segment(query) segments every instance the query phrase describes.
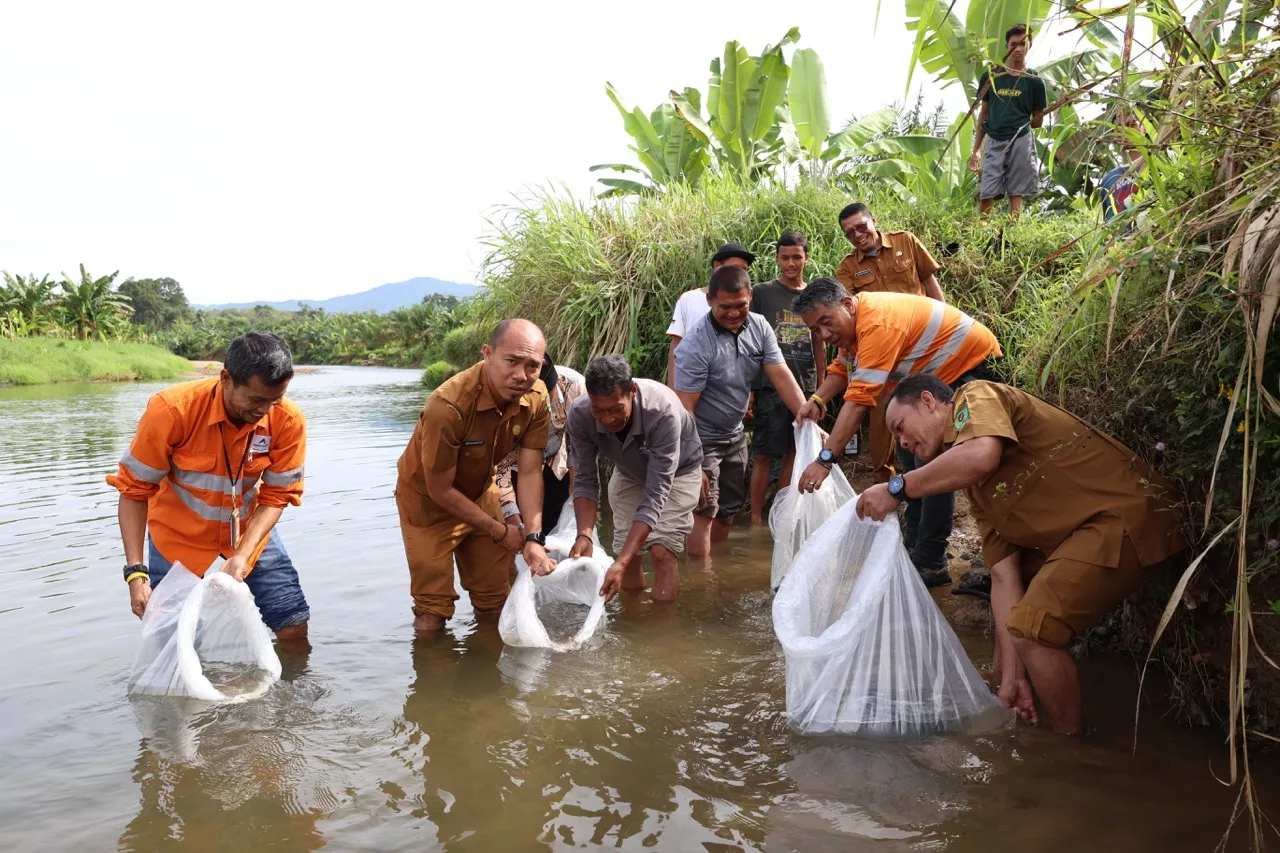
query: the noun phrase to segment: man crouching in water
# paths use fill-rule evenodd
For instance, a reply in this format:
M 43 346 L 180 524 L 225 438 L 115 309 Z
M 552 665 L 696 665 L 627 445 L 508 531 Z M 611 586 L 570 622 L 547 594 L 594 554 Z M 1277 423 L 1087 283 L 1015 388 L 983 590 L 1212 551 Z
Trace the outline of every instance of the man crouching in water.
M 1037 721 L 1032 686 L 1045 707 L 1055 731 L 1074 736 L 1082 731 L 1081 691 L 1076 663 L 1066 649 L 1071 640 L 1164 570 L 1184 550 L 1169 484 L 1122 444 L 1070 414 L 1013 387 L 986 381 L 970 382 L 955 391 L 934 376 L 918 375 L 905 378 L 891 395 L 885 414 L 886 424 L 900 445 L 928 463 L 905 474 L 896 498 L 885 484 L 874 485 L 859 497 L 858 516 L 880 520 L 895 511 L 900 500 L 964 489 L 983 541 L 983 554 L 992 575 L 992 609 L 997 635 L 995 666 L 1000 675 L 999 699 L 1014 713 L 1033 723 Z
M 500 612 L 509 591 L 512 552 L 521 551 L 532 572 L 547 575 L 556 565 L 546 556 L 542 526 L 543 479 L 541 472 L 550 425 L 547 390 L 539 378 L 546 344 L 540 328 L 525 319 L 503 320 L 482 350 L 482 360 L 439 386 L 428 399 L 409 444 L 399 460 L 396 498 L 410 574 L 416 632 L 439 631 L 455 611 L 454 565 L 478 615 Z M 520 524 L 505 524 L 495 474 L 497 464 L 519 447 L 517 494 Z

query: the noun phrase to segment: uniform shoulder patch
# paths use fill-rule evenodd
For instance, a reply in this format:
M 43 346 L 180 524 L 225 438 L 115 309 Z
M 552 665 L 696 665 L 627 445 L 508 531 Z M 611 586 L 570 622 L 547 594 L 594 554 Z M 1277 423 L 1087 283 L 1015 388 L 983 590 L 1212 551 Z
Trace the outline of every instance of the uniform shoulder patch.
M 970 419 L 970 411 L 967 403 L 961 406 L 955 413 L 953 427 L 957 432 L 963 429 Z

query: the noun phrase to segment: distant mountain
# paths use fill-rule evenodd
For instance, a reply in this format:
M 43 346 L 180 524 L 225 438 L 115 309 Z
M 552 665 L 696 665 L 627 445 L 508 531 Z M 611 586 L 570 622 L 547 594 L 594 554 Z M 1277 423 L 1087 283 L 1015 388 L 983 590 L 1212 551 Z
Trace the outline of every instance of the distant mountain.
M 266 302 L 260 301 L 192 306 L 198 309 L 250 309 L 258 305 L 265 305 L 282 311 L 297 311 L 302 303 L 315 308 L 320 308 L 329 313 L 370 311 L 384 313 L 421 302 L 424 296 L 431 294 L 451 295 L 460 298 L 474 296 L 479 290 L 478 285 L 450 282 L 428 277 L 418 277 L 402 282 L 385 284 L 359 293 L 339 296 L 321 300 L 299 299 Z

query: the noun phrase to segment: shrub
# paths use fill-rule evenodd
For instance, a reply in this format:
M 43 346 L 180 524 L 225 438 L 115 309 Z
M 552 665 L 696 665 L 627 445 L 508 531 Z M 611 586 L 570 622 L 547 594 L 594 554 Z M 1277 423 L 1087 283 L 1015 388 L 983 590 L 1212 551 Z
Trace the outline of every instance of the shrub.
M 421 381 L 426 388 L 433 388 L 437 387 L 457 373 L 457 369 L 450 363 L 443 361 L 437 361 L 430 364 L 424 369 Z

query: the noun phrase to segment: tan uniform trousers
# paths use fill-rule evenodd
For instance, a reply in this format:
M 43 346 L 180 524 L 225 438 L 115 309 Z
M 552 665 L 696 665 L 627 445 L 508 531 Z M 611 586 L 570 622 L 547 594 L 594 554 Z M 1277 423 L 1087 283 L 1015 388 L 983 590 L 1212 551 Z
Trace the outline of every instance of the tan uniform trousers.
M 873 472 L 873 478 L 876 483 L 886 483 L 895 475 L 894 460 L 895 462 L 894 439 L 885 422 L 885 411 L 890 395 L 886 393 L 877 399 L 877 405 L 868 412 L 869 431 L 868 451 Z
M 401 529 L 410 573 L 414 615 L 430 613 L 447 619 L 453 616 L 458 595 L 454 583 L 454 562 L 463 587 L 469 594 L 473 607 L 478 611 L 499 611 L 509 593 L 512 552 L 494 542 L 487 531 L 478 531 L 435 506 L 429 499 L 400 482 L 397 486 L 396 497 Z M 476 503 L 482 510 L 495 519 L 502 519 L 498 489 L 491 485 Z

